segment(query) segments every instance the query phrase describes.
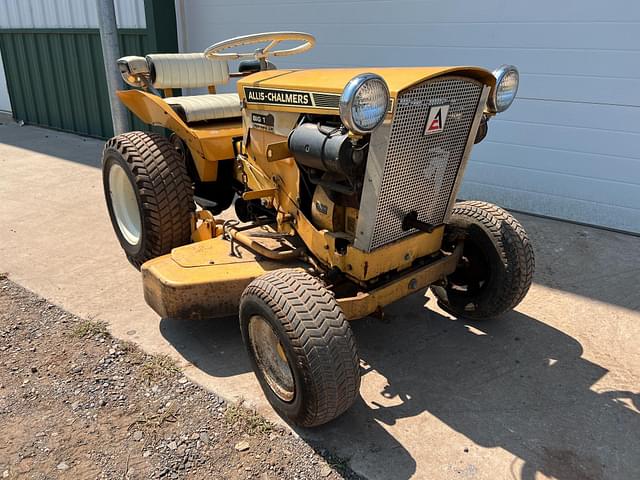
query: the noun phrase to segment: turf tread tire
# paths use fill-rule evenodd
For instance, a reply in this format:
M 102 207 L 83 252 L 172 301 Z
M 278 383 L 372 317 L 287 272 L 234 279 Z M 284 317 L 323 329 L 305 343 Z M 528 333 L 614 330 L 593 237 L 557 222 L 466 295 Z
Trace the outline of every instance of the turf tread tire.
M 283 269 L 267 273 L 251 282 L 242 295 L 240 308 L 241 328 L 247 349 L 261 384 L 273 406 L 284 416 L 301 426 L 310 427 L 326 423 L 342 414 L 353 404 L 359 392 L 360 382 L 359 362 L 355 339 L 350 326 L 332 292 L 313 276 L 299 269 Z M 294 357 L 290 360 L 301 375 L 302 387 L 302 401 L 299 409 L 293 413 L 278 402 L 257 370 L 248 337 L 248 322 L 257 302 L 267 307 L 281 325 Z
M 170 142 L 163 136 L 150 132 L 134 131 L 115 136 L 106 142 L 103 153 L 104 187 L 112 223 L 129 261 L 137 268 L 149 259 L 169 253 L 173 248 L 189 243 L 191 239 L 191 214 L 195 208 L 192 183 L 187 173 L 186 166 Z M 141 211 L 142 233 L 140 244 L 134 249 L 121 238 L 110 203 L 110 199 L 106 177 L 108 173 L 104 168 L 109 156 L 114 154 L 121 156 L 133 177 L 135 190 Z
M 524 227 L 507 211 L 493 204 L 480 201 L 465 201 L 454 204 L 449 224 L 456 228 L 469 231 L 470 227 L 478 227 L 489 237 L 499 258 L 499 281 L 489 286 L 482 299 L 477 302 L 474 310 L 468 310 L 465 305 L 456 302 L 444 287 L 435 287 L 431 289 L 438 299 L 439 305 L 445 310 L 458 316 L 479 320 L 499 316 L 514 308 L 523 300 L 531 285 L 535 268 L 534 251 Z

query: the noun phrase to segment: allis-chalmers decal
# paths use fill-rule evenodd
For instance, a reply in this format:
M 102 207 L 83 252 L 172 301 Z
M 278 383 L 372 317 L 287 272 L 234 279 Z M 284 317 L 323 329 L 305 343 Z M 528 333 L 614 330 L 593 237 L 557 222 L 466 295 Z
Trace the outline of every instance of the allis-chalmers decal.
M 336 110 L 339 108 L 340 94 L 275 89 L 271 89 L 259 87 L 252 87 L 244 86 L 245 100 L 247 104 L 272 105 L 276 106 L 281 105 L 330 110 Z M 388 112 L 391 113 L 393 108 L 393 99 L 390 99 Z
M 298 91 L 280 90 L 251 87 L 244 87 L 245 96 L 247 103 L 259 104 L 282 105 L 289 105 L 305 107 L 314 107 L 311 95 L 309 92 Z

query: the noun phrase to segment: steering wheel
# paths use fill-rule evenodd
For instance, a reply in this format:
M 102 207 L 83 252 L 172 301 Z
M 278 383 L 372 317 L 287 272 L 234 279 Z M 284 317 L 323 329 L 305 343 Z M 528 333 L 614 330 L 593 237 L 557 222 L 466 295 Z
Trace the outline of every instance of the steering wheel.
M 298 54 L 308 51 L 315 45 L 315 38 L 311 34 L 299 32 L 268 32 L 236 37 L 214 44 L 207 48 L 204 52 L 205 57 L 210 59 L 227 60 L 231 60 L 246 58 L 254 58 L 265 64 L 268 56 L 286 56 Z M 235 47 L 265 43 L 269 42 L 265 47 L 256 49 L 254 52 L 240 53 L 222 52 Z M 279 50 L 273 50 L 277 45 L 286 41 L 296 41 L 301 43 L 293 48 Z

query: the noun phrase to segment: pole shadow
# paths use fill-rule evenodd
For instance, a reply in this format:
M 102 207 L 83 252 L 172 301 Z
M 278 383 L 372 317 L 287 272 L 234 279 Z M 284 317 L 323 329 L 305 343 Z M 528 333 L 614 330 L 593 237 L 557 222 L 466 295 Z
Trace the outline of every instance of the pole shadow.
M 94 138 L 85 137 L 70 133 L 32 125 L 21 126 L 8 117 L 0 115 L 0 143 L 13 146 L 24 150 L 59 158 L 63 160 L 77 163 L 96 168 L 101 168 L 101 153 L 105 141 Z M 26 158 L 30 154 L 26 153 Z

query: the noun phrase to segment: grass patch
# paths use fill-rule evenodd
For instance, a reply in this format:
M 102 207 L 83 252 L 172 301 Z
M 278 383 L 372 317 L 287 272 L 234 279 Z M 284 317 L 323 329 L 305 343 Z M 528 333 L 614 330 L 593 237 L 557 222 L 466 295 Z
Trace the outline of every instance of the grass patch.
M 273 425 L 253 409 L 248 409 L 239 404 L 229 404 L 224 413 L 224 419 L 226 423 L 239 426 L 243 431 L 251 435 L 273 431 Z
M 95 337 L 93 336 L 102 335 L 107 336 L 108 334 L 107 326 L 106 322 L 102 321 L 82 320 L 74 326 L 71 332 L 71 336 L 78 338 Z
M 124 358 L 126 362 L 132 365 L 137 366 L 143 365 L 149 361 L 149 356 L 144 353 L 135 343 L 128 341 L 122 341 L 119 345 L 120 350 L 126 354 Z
M 139 349 L 137 345 L 133 342 L 129 341 L 120 341 L 119 344 L 119 349 L 126 354 L 138 353 Z
M 160 380 L 176 373 L 180 371 L 174 360 L 167 355 L 150 355 L 145 357 L 141 364 L 139 372 L 141 377 L 149 384 Z

